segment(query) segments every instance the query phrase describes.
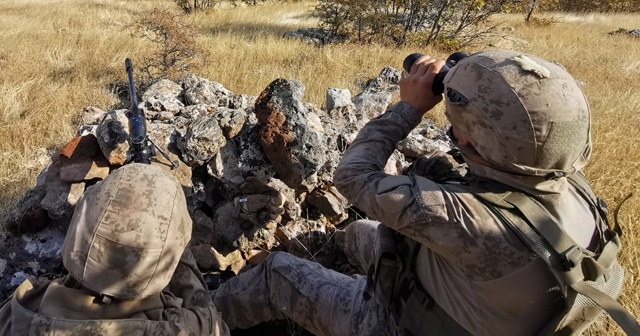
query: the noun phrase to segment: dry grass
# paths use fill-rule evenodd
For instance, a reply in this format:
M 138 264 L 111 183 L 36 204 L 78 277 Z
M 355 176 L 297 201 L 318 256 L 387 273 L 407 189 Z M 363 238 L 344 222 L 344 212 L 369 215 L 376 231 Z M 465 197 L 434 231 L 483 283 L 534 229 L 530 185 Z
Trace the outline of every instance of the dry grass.
M 47 152 L 62 145 L 75 134 L 74 119 L 89 105 L 107 109 L 117 103 L 116 94 L 109 89 L 109 83 L 125 80 L 124 58 L 141 59 L 152 51 L 148 42 L 132 37 L 124 27 L 141 12 L 157 7 L 178 11 L 171 1 L 51 0 L 7 0 L 0 3 L 0 174 L 0 210 L 14 202 L 34 183 L 36 175 L 48 161 Z M 638 192 L 640 173 L 640 145 L 637 138 L 640 118 L 640 40 L 621 36 L 607 36 L 607 32 L 621 28 L 638 28 L 639 15 L 608 15 L 594 14 L 586 16 L 564 15 L 547 16 L 554 24 L 524 25 L 521 16 L 502 16 L 497 19 L 514 28 L 511 35 L 528 41 L 528 45 L 513 45 L 512 48 L 560 62 L 583 83 L 593 110 L 594 156 L 587 170 L 596 191 L 613 207 L 629 192 Z M 374 46 L 339 45 L 319 48 L 298 42 L 280 39 L 284 32 L 314 25 L 308 13 L 314 3 L 303 2 L 244 8 L 222 7 L 213 13 L 193 15 L 187 19 L 199 28 L 199 41 L 211 53 L 206 66 L 196 71 L 198 75 L 222 83 L 234 92 L 256 95 L 274 79 L 281 77 L 301 80 L 307 86 L 306 99 L 322 105 L 327 87 L 347 87 L 357 94 L 358 82 L 374 76 L 386 65 L 400 66 L 404 56 L 416 50 Z M 640 238 L 640 197 L 635 196 L 619 212 L 624 229 L 622 261 L 627 270 L 626 289 L 621 301 L 640 317 L 640 247 L 633 243 Z M 609 321 L 603 321 L 590 331 L 590 335 L 621 334 Z M 444 122 L 442 110 L 433 113 L 440 122 Z M 444 53 L 421 50 L 442 57 Z

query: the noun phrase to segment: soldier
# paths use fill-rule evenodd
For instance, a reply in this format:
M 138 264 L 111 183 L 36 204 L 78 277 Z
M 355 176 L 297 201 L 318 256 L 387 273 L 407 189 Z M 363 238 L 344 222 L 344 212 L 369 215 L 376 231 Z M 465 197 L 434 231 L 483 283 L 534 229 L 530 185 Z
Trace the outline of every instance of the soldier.
M 214 307 L 190 250 L 185 248 L 190 240 L 192 223 L 186 207 L 186 199 L 179 182 L 160 167 L 136 163 L 132 163 L 119 168 L 102 181 L 86 190 L 77 205 L 63 245 L 62 254 L 64 266 L 70 272 L 67 276 L 51 281 L 41 278 L 34 282 L 28 280 L 21 284 L 12 296 L 0 309 L 0 335 L 229 335 L 229 330 Z
M 445 63 L 426 56 L 418 60 L 408 76 L 400 81 L 400 102 L 363 127 L 344 155 L 335 173 L 335 185 L 346 198 L 374 220 L 355 221 L 346 228 L 345 253 L 369 275 L 349 277 L 284 253 L 272 253 L 263 264 L 223 284 L 214 294 L 214 301 L 230 328 L 245 328 L 268 320 L 290 318 L 317 335 L 533 335 L 558 331 L 566 335 L 579 335 L 603 311 L 586 297 L 595 292 L 584 288 L 587 279 L 606 292 L 598 304 L 617 309 L 615 300 L 622 290 L 623 271 L 615 259 L 620 244 L 616 234 L 607 227 L 604 203 L 594 196 L 581 171 L 591 154 L 590 109 L 578 83 L 559 65 L 539 58 L 510 51 L 499 50 L 478 53 L 460 61 L 444 78 L 446 115 L 451 124 L 449 134 L 469 172 L 462 176 L 442 153 L 417 160 L 405 175 L 388 175 L 382 170 L 400 140 L 419 124 L 424 114 L 444 99 L 429 89 Z M 626 325 L 637 331 L 637 323 L 631 317 Z

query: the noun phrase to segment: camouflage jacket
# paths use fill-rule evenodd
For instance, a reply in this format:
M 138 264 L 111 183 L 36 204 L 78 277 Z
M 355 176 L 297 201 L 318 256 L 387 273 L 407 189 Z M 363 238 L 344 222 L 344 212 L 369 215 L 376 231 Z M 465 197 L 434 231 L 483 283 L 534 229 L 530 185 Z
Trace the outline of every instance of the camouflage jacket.
M 421 247 L 416 263 L 416 273 L 422 285 L 445 311 L 473 335 L 532 335 L 537 333 L 561 310 L 563 297 L 551 272 L 540 258 L 527 248 L 513 232 L 489 209 L 474 196 L 474 186 L 463 183 L 437 183 L 418 174 L 390 175 L 384 173 L 383 168 L 399 141 L 405 138 L 421 121 L 421 115 L 410 105 L 400 102 L 384 114 L 365 125 L 345 153 L 335 172 L 334 182 L 339 191 L 351 202 L 370 217 L 421 243 Z M 558 196 L 559 201 L 552 210 L 561 218 L 561 222 L 576 226 L 568 231 L 594 231 L 595 223 L 587 204 L 574 189 L 566 188 Z M 579 244 L 587 246 L 590 240 L 576 239 Z
M 33 283 L 28 280 L 19 286 L 13 295 L 0 307 L 0 335 L 66 335 L 70 336 L 91 335 L 113 336 L 126 335 L 211 335 L 220 336 L 229 335 L 229 330 L 214 307 L 191 253 L 187 248 L 181 259 L 168 287 L 162 292 L 138 301 L 114 301 L 108 304 L 97 303 L 95 295 L 83 289 L 69 276 L 51 281 L 39 279 Z

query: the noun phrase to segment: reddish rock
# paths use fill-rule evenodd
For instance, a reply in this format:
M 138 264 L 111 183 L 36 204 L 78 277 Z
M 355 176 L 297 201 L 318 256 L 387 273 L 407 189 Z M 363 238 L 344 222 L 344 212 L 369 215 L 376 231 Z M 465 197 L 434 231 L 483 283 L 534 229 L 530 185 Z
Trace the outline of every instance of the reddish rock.
M 60 178 L 66 182 L 79 182 L 97 178 L 102 179 L 106 178 L 109 174 L 110 168 L 108 161 L 100 154 L 90 158 L 69 159 L 65 157 L 60 157 Z
M 71 159 L 82 158 L 86 158 L 91 157 L 98 153 L 100 149 L 97 139 L 93 134 L 87 134 L 89 135 L 75 137 L 64 146 L 60 150 L 60 155 Z

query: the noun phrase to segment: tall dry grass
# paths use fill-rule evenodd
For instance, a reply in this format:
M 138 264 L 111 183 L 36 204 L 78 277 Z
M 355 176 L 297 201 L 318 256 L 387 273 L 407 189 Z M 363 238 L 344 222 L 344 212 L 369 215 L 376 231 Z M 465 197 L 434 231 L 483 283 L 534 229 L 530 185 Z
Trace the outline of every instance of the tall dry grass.
M 0 3 L 0 188 L 0 214 L 34 184 L 36 176 L 48 161 L 48 152 L 66 143 L 76 132 L 75 119 L 87 105 L 107 109 L 118 103 L 117 94 L 109 87 L 112 82 L 125 80 L 124 59 L 130 56 L 135 62 L 150 54 L 152 46 L 146 41 L 131 36 L 126 26 L 142 12 L 159 6 L 180 12 L 171 1 L 54 0 L 5 0 Z M 496 31 L 528 41 L 509 45 L 510 41 L 497 38 L 475 47 L 473 51 L 500 45 L 531 53 L 562 63 L 583 85 L 593 110 L 593 158 L 587 170 L 596 191 L 613 207 L 629 192 L 638 192 L 640 176 L 640 149 L 638 130 L 640 121 L 640 40 L 621 36 L 608 36 L 607 32 L 621 28 L 639 28 L 639 15 L 617 15 L 593 14 L 580 16 L 555 14 L 545 16 L 551 24 L 525 25 L 522 16 L 504 15 L 494 19 L 515 30 Z M 192 15 L 187 19 L 198 28 L 199 41 L 210 54 L 205 66 L 195 74 L 221 83 L 234 92 L 257 95 L 274 79 L 281 77 L 301 80 L 307 86 L 306 99 L 318 105 L 323 104 L 327 87 L 349 88 L 357 94 L 358 83 L 374 76 L 386 65 L 399 67 L 404 57 L 417 49 L 381 46 L 337 45 L 320 48 L 281 38 L 283 32 L 315 25 L 309 14 L 314 2 L 274 4 L 243 8 L 223 7 L 211 13 Z M 627 269 L 626 287 L 622 302 L 640 317 L 640 247 L 635 243 L 640 237 L 640 197 L 636 196 L 626 203 L 619 213 L 625 231 L 621 261 Z M 593 335 L 622 334 L 609 320 L 602 320 L 586 334 Z M 439 109 L 431 115 L 444 124 L 443 110 Z M 444 58 L 444 53 L 431 50 L 420 50 Z

